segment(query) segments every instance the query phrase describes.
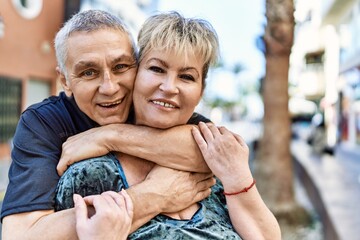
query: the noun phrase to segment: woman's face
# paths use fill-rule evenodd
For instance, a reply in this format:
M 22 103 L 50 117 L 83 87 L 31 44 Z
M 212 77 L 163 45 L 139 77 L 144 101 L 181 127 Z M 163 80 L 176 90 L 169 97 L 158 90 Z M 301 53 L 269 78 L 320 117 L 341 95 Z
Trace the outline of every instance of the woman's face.
M 137 76 L 135 82 L 133 96 L 136 118 L 136 124 L 149 126 L 157 128 L 167 128 L 184 124 L 188 121 L 201 98 L 202 94 L 202 77 L 203 61 L 197 58 L 195 54 L 181 55 L 176 55 L 170 52 L 151 50 L 142 60 L 139 66 Z

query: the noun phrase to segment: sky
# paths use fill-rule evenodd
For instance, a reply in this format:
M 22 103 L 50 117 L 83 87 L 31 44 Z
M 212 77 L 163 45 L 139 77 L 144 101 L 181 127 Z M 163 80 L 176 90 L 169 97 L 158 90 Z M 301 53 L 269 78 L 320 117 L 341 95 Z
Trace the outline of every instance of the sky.
M 170 0 L 159 0 L 159 10 L 164 11 L 177 10 L 186 17 L 199 17 L 208 20 L 213 26 L 217 32 L 219 37 L 222 59 L 225 64 L 230 67 L 239 62 L 246 69 L 236 77 L 230 75 L 234 74 L 227 72 L 216 72 L 216 79 L 221 79 L 223 80 L 213 81 L 212 88 L 216 89 L 216 92 L 226 98 L 235 98 L 238 93 L 237 88 L 233 86 L 234 82 L 243 81 L 241 82 L 256 81 L 265 74 L 264 68 L 265 64 L 263 55 L 256 47 L 256 38 L 263 33 L 265 22 L 266 24 L 264 0 L 254 0 L 250 1 L 236 0 Z

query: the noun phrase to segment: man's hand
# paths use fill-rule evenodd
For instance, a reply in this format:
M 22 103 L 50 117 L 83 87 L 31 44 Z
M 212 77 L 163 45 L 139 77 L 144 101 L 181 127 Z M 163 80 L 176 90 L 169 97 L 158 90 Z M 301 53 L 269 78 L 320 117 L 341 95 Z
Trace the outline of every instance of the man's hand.
M 133 214 L 133 208 L 132 201 L 124 189 L 120 193 L 112 192 L 106 192 L 100 195 L 95 195 L 86 197 L 83 199 L 80 195 L 74 194 L 74 198 L 76 217 L 76 228 L 78 236 L 80 240 L 96 240 L 109 239 L 120 240 L 127 239 L 130 230 Z M 87 205 L 93 206 L 96 212 L 91 216 L 89 216 Z
M 198 173 L 186 172 L 172 169 L 156 165 L 147 176 L 146 181 L 153 181 L 153 185 L 155 189 L 155 192 L 161 195 L 163 200 L 162 212 L 165 213 L 177 212 L 184 209 L 188 207 L 194 203 L 198 202 L 209 196 L 211 192 L 211 188 L 216 182 L 214 178 L 212 173 Z
M 110 125 L 94 128 L 70 137 L 63 143 L 62 148 L 62 153 L 59 162 L 57 166 L 57 171 L 60 177 L 64 173 L 69 166 L 76 162 L 92 157 L 96 157 L 104 155 L 112 151 L 106 144 L 105 138 L 108 132 L 107 131 L 112 129 Z

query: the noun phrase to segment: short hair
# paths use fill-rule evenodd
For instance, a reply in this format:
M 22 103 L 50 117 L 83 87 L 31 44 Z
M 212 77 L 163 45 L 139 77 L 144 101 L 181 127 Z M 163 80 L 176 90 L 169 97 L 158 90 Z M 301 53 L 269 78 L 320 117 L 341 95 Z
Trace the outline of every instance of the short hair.
M 219 58 L 219 43 L 217 33 L 211 24 L 207 20 L 196 18 L 186 18 L 177 12 L 172 11 L 165 13 L 159 13 L 148 18 L 143 25 L 139 32 L 138 37 L 139 61 L 141 61 L 147 53 L 154 49 L 169 51 L 175 51 L 176 54 L 183 53 L 187 54 L 193 52 L 199 55 L 204 61 L 202 84 L 205 88 L 205 80 L 210 66 L 215 66 Z
M 119 18 L 107 12 L 100 10 L 89 10 L 85 11 L 79 12 L 71 17 L 63 26 L 56 35 L 54 43 L 57 61 L 61 72 L 66 73 L 65 64 L 67 56 L 68 51 L 68 47 L 67 40 L 73 33 L 78 32 L 92 32 L 97 30 L 106 29 L 111 29 L 118 30 L 123 33 L 127 35 L 132 46 L 134 59 L 137 59 L 136 46 L 133 37 L 125 23 Z

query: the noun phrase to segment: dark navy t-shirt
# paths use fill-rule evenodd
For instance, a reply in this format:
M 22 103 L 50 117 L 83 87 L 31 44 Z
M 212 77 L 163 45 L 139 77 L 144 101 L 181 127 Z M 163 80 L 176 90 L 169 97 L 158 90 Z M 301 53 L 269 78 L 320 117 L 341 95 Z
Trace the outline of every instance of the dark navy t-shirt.
M 11 214 L 41 210 L 47 210 L 54 209 L 55 199 L 55 191 L 59 178 L 56 168 L 61 155 L 62 145 L 69 137 L 99 125 L 93 121 L 82 112 L 77 106 L 73 98 L 69 98 L 62 92 L 59 96 L 55 96 L 45 99 L 43 102 L 35 104 L 26 109 L 21 116 L 13 139 L 12 161 L 9 171 L 9 182 L 2 207 L 1 220 L 6 216 Z M 194 114 L 189 123 L 196 123 L 209 120 L 200 115 Z
M 35 104 L 26 109 L 21 116 L 13 139 L 12 161 L 9 171 L 9 182 L 4 200 L 2 205 L 1 220 L 6 216 L 10 214 L 40 210 L 54 209 L 55 188 L 59 179 L 56 169 L 61 153 L 62 145 L 68 137 L 87 130 L 98 125 L 79 110 L 73 98 L 68 98 L 63 92 L 58 96 L 53 96 L 46 99 L 43 102 Z

